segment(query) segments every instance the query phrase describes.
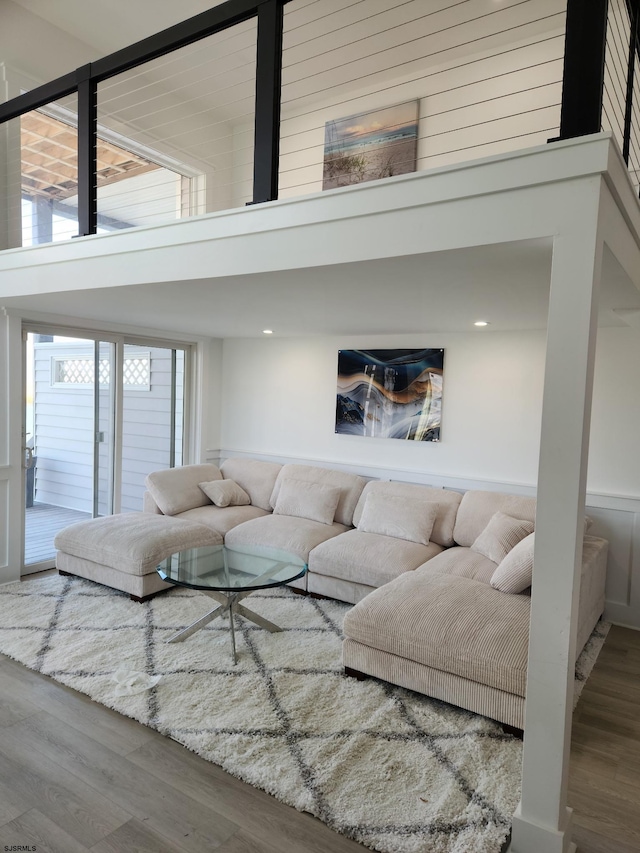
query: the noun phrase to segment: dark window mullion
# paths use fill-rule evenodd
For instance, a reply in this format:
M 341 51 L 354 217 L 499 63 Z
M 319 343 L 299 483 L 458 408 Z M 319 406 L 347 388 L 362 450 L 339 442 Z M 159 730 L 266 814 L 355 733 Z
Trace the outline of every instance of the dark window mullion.
M 97 197 L 96 180 L 97 158 L 97 81 L 91 77 L 91 65 L 78 70 L 79 79 L 78 84 L 78 227 L 80 236 L 95 234 L 97 229 Z

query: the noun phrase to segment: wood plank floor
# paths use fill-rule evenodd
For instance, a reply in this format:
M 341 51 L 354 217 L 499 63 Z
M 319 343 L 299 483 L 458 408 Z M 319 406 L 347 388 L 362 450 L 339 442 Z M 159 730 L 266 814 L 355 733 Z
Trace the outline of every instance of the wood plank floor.
M 364 853 L 365 847 L 339 836 L 311 816 L 302 814 L 232 777 L 159 734 L 96 703 L 85 697 L 0 655 L 0 849 L 30 845 L 40 853 L 133 853 L 204 853 Z M 570 781 L 570 803 L 574 809 L 574 837 L 582 853 L 631 853 L 640 849 L 640 632 L 614 627 L 576 710 Z
M 638 853 L 640 849 L 640 632 L 613 626 L 574 714 L 569 802 L 574 810 L 574 838 L 581 853 Z

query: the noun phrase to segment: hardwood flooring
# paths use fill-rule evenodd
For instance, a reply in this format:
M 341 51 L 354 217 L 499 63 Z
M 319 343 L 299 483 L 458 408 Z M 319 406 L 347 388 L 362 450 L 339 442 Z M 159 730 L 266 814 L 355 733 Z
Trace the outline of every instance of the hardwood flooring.
M 39 853 L 204 853 L 364 853 L 364 847 L 337 834 L 311 816 L 300 813 L 232 777 L 172 741 L 0 655 L 0 849 L 31 847 Z M 640 632 L 613 628 L 582 696 L 575 717 L 570 784 L 570 803 L 574 809 L 574 837 L 581 853 L 640 853 Z
M 215 850 L 222 853 L 360 853 L 366 848 L 337 834 L 316 819 L 284 805 L 263 792 L 245 784 L 163 736 L 79 694 L 0 655 L 0 848 L 23 845 L 36 847 L 38 853 L 133 853 L 202 853 Z
M 615 626 L 611 630 L 577 707 L 574 717 L 570 779 L 569 805 L 574 809 L 574 838 L 581 853 L 638 853 L 640 849 L 640 632 Z

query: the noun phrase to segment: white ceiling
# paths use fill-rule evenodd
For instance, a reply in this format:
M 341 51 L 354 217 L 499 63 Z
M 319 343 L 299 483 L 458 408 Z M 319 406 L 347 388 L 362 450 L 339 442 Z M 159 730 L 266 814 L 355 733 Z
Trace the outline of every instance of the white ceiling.
M 17 4 L 96 49 L 96 57 L 113 52 L 220 4 L 223 0 L 135 0 L 111 0 L 107 3 L 99 3 L 94 0 L 12 0 Z
M 17 4 L 85 43 L 96 48 L 97 54 L 104 55 L 113 52 L 209 9 L 222 4 L 224 0 L 135 0 L 111 0 L 107 3 L 99 3 L 95 0 L 12 0 Z M 286 14 L 291 15 L 291 28 L 301 31 L 295 36 L 287 35 L 289 47 L 302 42 L 301 55 L 307 58 L 327 49 L 322 42 L 314 43 L 313 32 L 305 27 L 313 27 L 315 22 L 321 22 L 330 12 L 339 27 L 347 26 L 360 18 L 365 10 L 364 21 L 388 13 L 396 27 L 405 13 L 408 0 L 367 0 L 367 5 L 357 9 L 358 3 L 351 0 L 297 0 L 285 7 Z M 521 0 L 467 0 L 467 4 L 453 4 L 432 0 L 427 8 L 424 0 L 417 0 L 417 17 L 428 11 L 429 16 L 437 14 L 438 26 L 446 30 L 442 23 L 455 22 L 469 18 L 484 18 L 501 9 L 523 6 Z M 542 17 L 538 24 L 529 26 L 528 34 L 544 31 L 551 26 L 557 26 L 557 22 L 549 23 L 546 18 L 565 9 L 565 0 L 545 0 L 542 16 L 535 14 L 528 16 L 527 8 L 516 10 L 517 18 L 510 22 L 510 26 Z M 507 33 L 493 37 L 491 45 L 513 37 Z M 468 55 L 469 45 L 461 45 L 461 51 Z M 353 34 L 350 30 L 346 37 L 348 42 L 353 42 Z M 371 33 L 378 31 L 378 23 L 372 23 Z M 337 46 L 336 36 L 332 35 L 332 48 Z M 407 9 L 410 18 L 416 16 L 416 12 Z M 388 26 L 383 18 L 381 25 L 383 29 Z M 457 11 L 455 7 L 461 5 L 464 9 Z M 439 36 L 440 42 L 447 34 Z
M 387 334 L 434 332 L 466 332 L 472 330 L 474 321 L 484 319 L 490 323 L 487 332 L 546 328 L 551 257 L 550 240 L 515 243 L 292 271 L 184 282 L 150 283 L 132 286 L 64 292 L 3 299 L 1 304 L 37 314 L 43 312 L 74 320 L 82 318 L 99 322 L 215 337 L 253 337 L 270 327 L 276 336 Z M 632 312 L 640 309 L 640 294 L 607 251 L 600 314 L 600 325 L 625 326 L 615 309 Z

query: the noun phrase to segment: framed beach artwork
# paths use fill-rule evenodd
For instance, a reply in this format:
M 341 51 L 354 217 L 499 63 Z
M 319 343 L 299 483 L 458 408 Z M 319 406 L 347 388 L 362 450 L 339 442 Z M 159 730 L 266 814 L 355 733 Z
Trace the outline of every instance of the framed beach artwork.
M 323 173 L 323 186 L 324 190 L 416 171 L 418 124 L 418 100 L 398 105 L 358 114 L 327 122 L 325 126 Z
M 429 349 L 341 350 L 338 356 L 337 402 L 335 433 L 361 436 L 435 442 L 440 440 L 444 357 L 444 349 Z

